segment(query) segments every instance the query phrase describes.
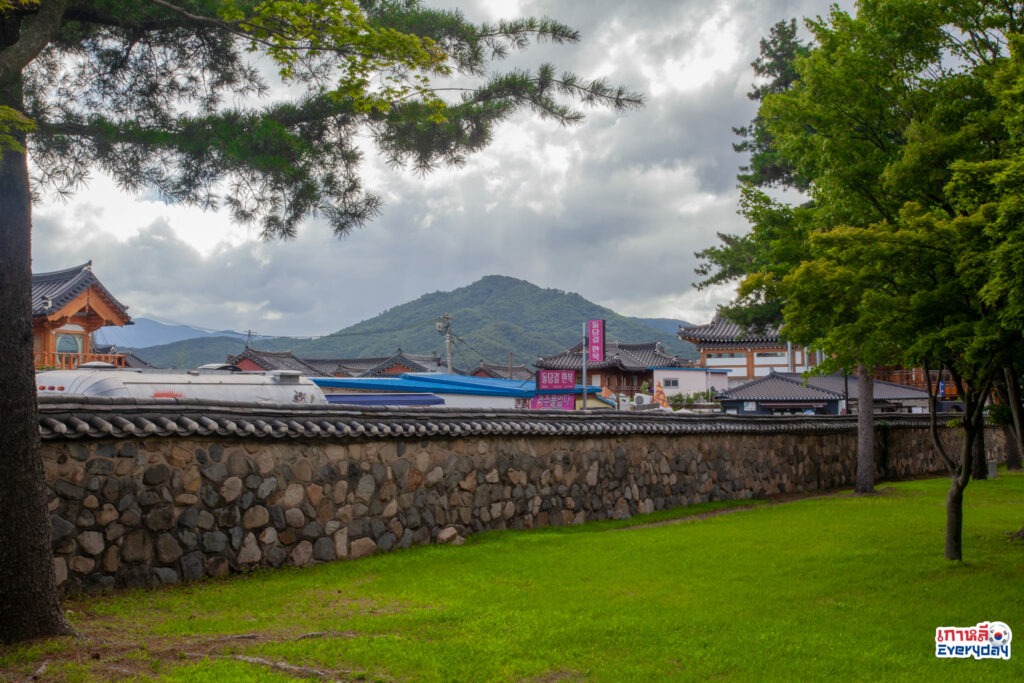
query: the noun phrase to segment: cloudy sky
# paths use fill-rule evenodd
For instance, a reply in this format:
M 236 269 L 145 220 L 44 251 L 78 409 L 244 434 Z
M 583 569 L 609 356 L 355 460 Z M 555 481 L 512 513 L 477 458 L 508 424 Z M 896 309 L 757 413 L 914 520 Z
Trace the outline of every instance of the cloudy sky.
M 368 226 L 339 241 L 317 220 L 308 220 L 296 241 L 264 244 L 249 229 L 232 225 L 225 213 L 206 213 L 121 194 L 109 180 L 99 175 L 71 201 L 46 200 L 34 208 L 33 271 L 58 270 L 92 260 L 96 274 L 134 315 L 211 329 L 251 330 L 261 334 L 303 336 L 325 335 L 428 293 L 465 287 L 485 275 L 502 274 L 581 295 L 622 314 L 706 322 L 731 292 L 695 290 L 694 252 L 715 243 L 715 232 L 743 232 L 746 226 L 737 214 L 736 172 L 744 159 L 732 151 L 732 127 L 747 124 L 755 110 L 746 96 L 754 77 L 748 64 L 757 56 L 759 39 L 779 20 L 825 14 L 830 4 L 824 0 L 486 0 L 429 2 L 424 4 L 461 8 L 469 19 L 480 21 L 526 16 L 551 16 L 581 31 L 583 41 L 573 46 L 542 45 L 515 59 L 515 65 L 548 61 L 587 78 L 602 77 L 646 95 L 645 110 L 618 114 L 592 109 L 583 123 L 568 129 L 523 115 L 499 127 L 492 145 L 458 170 L 442 170 L 424 178 L 412 172 L 389 169 L 368 153 L 365 168 L 366 185 L 384 197 L 384 212 Z

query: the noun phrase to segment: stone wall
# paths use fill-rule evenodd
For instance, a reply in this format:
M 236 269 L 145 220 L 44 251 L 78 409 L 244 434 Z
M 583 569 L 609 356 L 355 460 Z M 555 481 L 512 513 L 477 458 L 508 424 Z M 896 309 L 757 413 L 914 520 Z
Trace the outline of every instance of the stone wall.
M 299 566 L 431 543 L 456 542 L 468 534 L 489 529 L 521 529 L 615 518 L 712 500 L 753 498 L 845 487 L 854 481 L 856 430 L 854 421 L 837 418 L 813 419 L 683 418 L 659 414 L 567 414 L 507 412 L 269 410 L 265 407 L 181 406 L 128 406 L 117 403 L 96 405 L 42 405 L 43 463 L 51 492 L 50 507 L 57 578 L 65 592 L 172 583 L 260 567 Z M 889 423 L 879 431 L 878 477 L 910 477 L 944 471 L 923 421 L 906 419 Z M 993 457 L 1001 457 L 1001 435 L 993 432 Z M 944 437 L 955 448 L 956 434 L 948 430 Z

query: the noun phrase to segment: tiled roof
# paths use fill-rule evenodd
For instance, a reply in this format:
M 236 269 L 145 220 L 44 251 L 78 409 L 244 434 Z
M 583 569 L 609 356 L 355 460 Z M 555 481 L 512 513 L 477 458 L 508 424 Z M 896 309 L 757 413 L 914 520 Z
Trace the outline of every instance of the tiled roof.
M 806 381 L 809 386 L 830 391 L 857 401 L 859 396 L 857 376 L 848 376 L 848 383 L 844 375 L 836 373 L 831 375 L 819 376 L 812 375 L 807 377 Z M 889 382 L 874 380 L 873 387 L 875 400 L 928 400 L 927 392 L 916 388 Z M 805 381 L 801 373 L 776 373 L 781 377 L 801 382 Z
M 588 370 L 615 369 L 636 372 L 641 372 L 654 367 L 685 367 L 690 365 L 688 361 L 683 360 L 676 356 L 669 356 L 663 352 L 660 342 L 629 344 L 612 341 L 605 344 L 605 360 L 599 362 L 587 361 Z M 557 355 L 538 357 L 535 365 L 540 368 L 549 369 L 582 369 L 581 343 Z
M 805 386 L 801 379 L 795 379 L 773 373 L 767 376 L 756 379 L 718 394 L 717 399 L 722 400 L 767 401 L 806 401 L 841 400 L 844 394 L 812 386 Z
M 339 359 L 309 359 L 307 358 L 302 361 L 312 367 L 317 371 L 317 376 L 333 376 L 338 374 L 339 363 Z
M 264 370 L 286 370 L 297 371 L 304 375 L 315 375 L 319 374 L 317 369 L 297 358 L 290 351 L 274 352 L 252 349 L 247 347 L 242 353 L 229 358 L 227 362 L 236 366 L 241 360 L 249 360 Z
M 446 370 L 446 365 L 436 354 L 406 354 L 399 348 L 394 355 L 383 357 L 322 359 L 302 359 L 305 363 L 315 368 L 320 375 L 325 376 L 375 377 L 391 374 L 387 371 L 400 366 L 407 368 L 402 372 L 437 372 Z
M 779 342 L 778 328 L 770 327 L 760 331 L 748 331 L 736 323 L 716 314 L 710 323 L 703 325 L 688 327 L 680 327 L 678 335 L 681 340 L 688 341 L 699 345 L 709 343 L 758 343 Z
M 483 374 L 488 377 L 497 378 L 528 380 L 534 379 L 534 372 L 528 367 L 524 365 L 512 365 L 511 368 L 507 365 L 486 362 L 481 360 L 476 368 L 470 371 L 469 374 Z
M 115 346 L 111 345 L 93 346 L 93 353 L 98 354 L 112 354 L 119 353 L 124 356 L 124 364 L 126 368 L 139 369 L 157 369 L 156 366 L 152 365 L 138 356 L 131 350 L 119 352 Z
M 668 414 L 656 411 L 564 411 L 480 410 L 430 408 L 345 407 L 330 405 L 308 405 L 300 407 L 261 403 L 243 404 L 201 400 L 163 399 L 141 402 L 134 399 L 95 398 L 72 400 L 62 396 L 39 396 L 39 427 L 43 440 L 68 440 L 183 437 L 187 436 L 279 439 L 316 438 L 361 440 L 435 437 L 448 438 L 488 435 L 529 436 L 616 435 L 636 434 L 669 435 L 712 433 L 820 433 L 856 431 L 856 417 L 693 415 Z M 894 426 L 927 427 L 927 416 L 894 416 L 885 419 Z
M 128 319 L 127 307 L 122 304 L 105 288 L 92 271 L 92 261 L 79 266 L 63 270 L 32 275 L 32 308 L 33 316 L 46 315 L 61 308 L 87 289 L 94 288 Z

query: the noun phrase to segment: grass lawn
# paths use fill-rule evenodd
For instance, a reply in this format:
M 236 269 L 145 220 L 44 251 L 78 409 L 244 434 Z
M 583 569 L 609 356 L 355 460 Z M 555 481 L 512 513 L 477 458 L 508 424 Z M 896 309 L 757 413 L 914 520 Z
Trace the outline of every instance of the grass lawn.
M 777 504 L 747 504 L 736 511 L 665 522 L 666 515 L 615 523 L 479 535 L 460 547 L 423 547 L 360 560 L 256 574 L 220 581 L 68 601 L 66 607 L 81 636 L 0 649 L 0 679 L 63 681 L 151 680 L 162 681 L 287 681 L 307 679 L 393 681 L 532 681 L 781 680 L 939 681 L 1024 680 L 1024 543 L 1009 536 L 1024 525 L 1024 474 L 1001 471 L 995 480 L 970 483 L 965 496 L 964 564 L 943 560 L 945 478 L 880 485 L 878 495 L 856 497 L 847 492 Z M 936 626 L 971 626 L 991 619 L 1005 622 L 1019 635 L 1012 660 L 941 660 L 934 657 Z M 707 506 L 672 512 L 677 516 L 709 511 Z

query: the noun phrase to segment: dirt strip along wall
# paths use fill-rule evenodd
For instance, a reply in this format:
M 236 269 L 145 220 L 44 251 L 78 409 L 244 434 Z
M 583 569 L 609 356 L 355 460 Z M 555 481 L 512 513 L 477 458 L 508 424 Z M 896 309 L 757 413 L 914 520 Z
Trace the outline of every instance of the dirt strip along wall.
M 850 420 L 745 420 L 601 417 L 596 428 L 583 416 L 417 413 L 416 424 L 403 430 L 396 416 L 375 412 L 370 423 L 351 412 L 335 420 L 267 417 L 247 423 L 237 416 L 172 413 L 100 414 L 43 407 L 41 425 L 57 579 L 65 593 L 175 583 L 260 568 L 309 565 L 425 544 L 458 542 L 468 534 L 490 529 L 529 529 L 635 515 L 707 501 L 757 498 L 851 487 L 855 474 L 856 428 Z M 924 421 L 884 424 L 877 434 L 877 478 L 898 479 L 945 472 Z M 987 441 L 991 459 L 1003 458 L 1002 432 L 990 430 Z M 959 433 L 944 428 L 943 439 L 955 450 Z

